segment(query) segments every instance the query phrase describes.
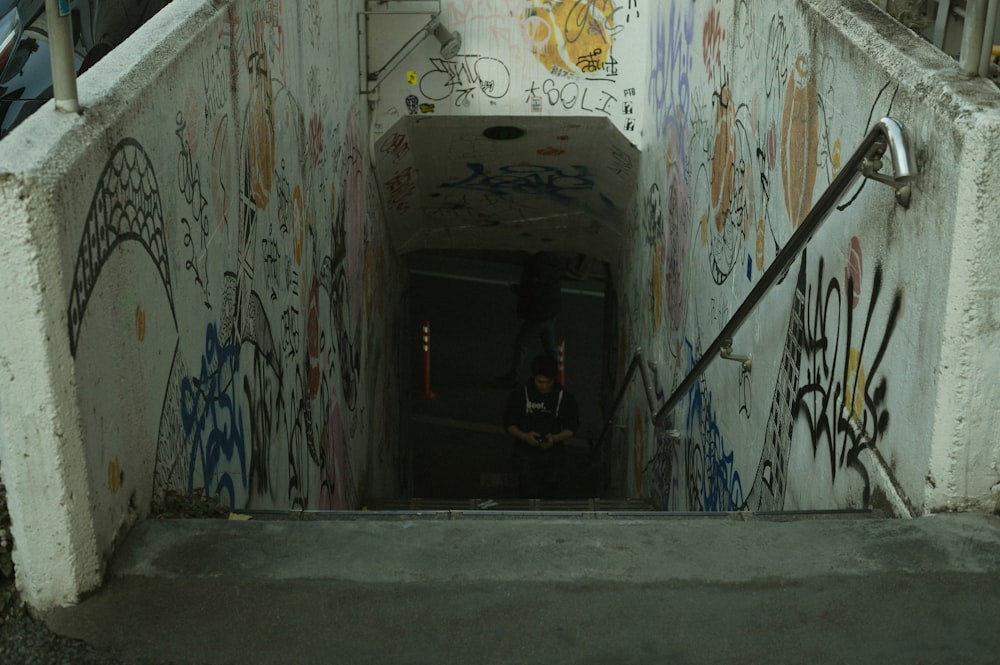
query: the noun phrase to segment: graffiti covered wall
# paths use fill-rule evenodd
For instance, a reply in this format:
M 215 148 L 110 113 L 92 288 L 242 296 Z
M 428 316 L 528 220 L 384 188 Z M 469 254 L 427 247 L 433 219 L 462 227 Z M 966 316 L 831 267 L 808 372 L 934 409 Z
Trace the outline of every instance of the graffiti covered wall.
M 405 399 L 399 393 L 407 363 L 400 357 L 405 273 L 388 242 L 370 170 L 366 111 L 351 75 L 357 66 L 356 14 L 361 4 L 249 0 L 221 5 L 191 34 L 191 21 L 178 31 L 174 60 L 146 67 L 157 70 L 105 130 L 101 142 L 80 154 L 55 203 L 62 228 L 65 333 L 72 360 L 97 550 L 108 553 L 121 532 L 150 510 L 200 496 L 214 497 L 231 509 L 360 509 L 374 493 L 392 496 L 405 491 L 400 425 Z M 106 66 L 128 71 L 133 54 L 110 55 Z
M 426 38 L 400 66 L 386 73 L 379 86 L 379 105 L 374 124 L 375 135 L 383 134 L 402 116 L 480 115 L 485 116 L 594 116 L 612 120 L 629 140 L 636 144 L 641 136 L 639 94 L 648 61 L 643 41 L 646 8 L 641 0 L 446 0 L 441 3 L 443 26 L 462 35 L 462 48 L 452 58 L 441 55 L 438 40 Z M 368 27 L 374 63 L 383 63 L 421 23 L 414 22 L 393 32 L 378 29 L 387 24 L 376 18 Z
M 863 0 L 782 0 L 770 3 L 674 0 L 444 0 L 442 17 L 467 46 L 449 58 L 428 38 L 368 96 L 359 90 L 359 0 L 175 0 L 124 47 L 113 52 L 80 79 L 85 113 L 31 118 L 4 140 L 0 201 L 7 226 L 0 367 L 0 449 L 17 525 L 19 583 L 36 609 L 72 599 L 99 582 L 105 558 L 125 529 L 165 499 L 208 494 L 230 508 L 360 508 L 369 496 L 407 493 L 400 420 L 406 411 L 402 320 L 406 279 L 379 206 L 400 215 L 413 205 L 412 145 L 390 131 L 403 117 L 530 116 L 558 131 L 515 155 L 481 148 L 489 143 L 442 143 L 461 174 L 432 182 L 425 218 L 490 211 L 523 217 L 527 199 L 540 219 L 567 203 L 614 210 L 612 234 L 596 236 L 611 254 L 614 282 L 609 393 L 619 386 L 635 348 L 654 364 L 652 392 L 661 403 L 701 356 L 878 118 L 889 115 L 905 123 L 920 173 L 908 209 L 882 183 L 858 180 L 734 340 L 734 352 L 753 355 L 752 368 L 716 360 L 671 416 L 677 440 L 651 425 L 643 387 L 631 386 L 610 453 L 622 495 L 652 497 L 663 509 L 688 510 L 851 508 L 885 501 L 906 512 L 991 506 L 1000 491 L 998 320 L 995 156 L 1000 144 L 993 82 L 961 80 L 954 63 Z M 391 54 L 413 32 L 369 30 L 377 54 Z M 579 118 L 598 117 L 620 135 L 598 142 Z M 372 174 L 372 157 L 388 169 L 380 192 Z M 604 152 L 565 149 L 588 140 Z
M 948 287 L 952 238 L 957 178 L 945 165 L 960 162 L 961 132 L 947 110 L 928 103 L 894 54 L 901 43 L 915 53 L 932 49 L 865 2 L 848 7 L 822 2 L 731 3 L 675 1 L 651 4 L 645 16 L 652 56 L 642 112 L 652 121 L 640 195 L 633 208 L 637 223 L 621 257 L 617 368 L 623 373 L 633 350 L 639 348 L 655 363 L 656 394 L 662 401 L 696 363 L 875 122 L 888 115 L 904 123 L 921 172 L 909 210 L 896 205 L 891 187 L 858 178 L 798 259 L 734 338 L 734 353 L 753 355 L 750 372 L 736 362 L 717 360 L 683 398 L 671 418 L 679 442 L 653 430 L 640 388 L 633 389 L 634 414 L 628 432 L 615 438 L 613 457 L 627 457 L 626 492 L 654 498 L 662 508 L 682 510 L 779 510 L 853 508 L 895 502 L 896 512 L 922 512 L 926 487 L 934 482 L 928 464 L 938 396 L 936 374 L 947 327 L 944 299 Z M 882 42 L 875 30 L 892 36 Z

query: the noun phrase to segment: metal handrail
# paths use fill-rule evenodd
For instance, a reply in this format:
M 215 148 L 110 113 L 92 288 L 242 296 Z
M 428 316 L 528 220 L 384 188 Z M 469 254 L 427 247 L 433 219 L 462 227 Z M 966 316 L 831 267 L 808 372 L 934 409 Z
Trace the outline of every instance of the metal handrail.
M 634 374 L 637 370 L 640 372 L 644 388 L 648 406 L 651 413 L 655 413 L 656 409 L 654 394 L 645 363 L 643 362 L 641 348 L 634 355 L 624 377 L 622 387 L 617 396 L 610 410 L 612 417 L 624 399 L 627 388 Z M 609 430 L 613 423 L 613 419 L 608 419 L 597 440 L 599 446 L 601 442 L 603 442 Z
M 716 357 L 730 355 L 734 335 L 772 286 L 782 278 L 805 245 L 855 178 L 861 176 L 896 188 L 896 200 L 905 208 L 909 206 L 911 192 L 909 183 L 917 176 L 917 170 L 914 155 L 908 148 L 903 126 L 896 120 L 887 117 L 881 119 L 868 133 L 838 174 L 819 198 L 736 311 L 685 377 L 672 392 L 663 405 L 652 417 L 653 425 L 659 428 L 670 427 L 664 422 L 674 408 Z M 601 445 L 637 366 L 642 370 L 648 401 L 653 412 L 651 391 L 640 351 L 637 351 L 610 413 L 611 417 L 597 442 Z M 882 167 L 882 158 L 888 148 L 893 174 L 889 176 L 878 172 Z M 737 358 L 745 362 L 745 366 L 749 371 L 749 359 Z

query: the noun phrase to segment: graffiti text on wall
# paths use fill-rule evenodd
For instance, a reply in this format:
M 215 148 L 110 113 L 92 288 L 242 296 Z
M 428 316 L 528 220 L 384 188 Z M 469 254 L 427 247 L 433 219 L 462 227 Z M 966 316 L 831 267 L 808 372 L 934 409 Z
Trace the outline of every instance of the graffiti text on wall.
M 452 59 L 431 58 L 433 69 L 420 77 L 420 92 L 426 98 L 436 102 L 451 98 L 455 106 L 468 106 L 479 92 L 489 99 L 500 99 L 507 95 L 510 88 L 510 73 L 505 64 L 496 58 L 475 56 L 458 56 Z
M 527 95 L 525 102 L 529 102 L 534 99 L 545 99 L 552 108 L 558 106 L 568 111 L 575 110 L 590 113 L 602 113 L 611 116 L 617 97 L 607 91 L 599 91 L 595 93 L 589 88 L 581 85 L 575 81 L 561 82 L 550 78 L 544 80 L 540 85 L 534 80 L 526 91 Z
M 902 307 L 902 294 L 898 291 L 889 296 L 888 313 L 877 317 L 876 309 L 885 309 L 882 266 L 876 266 L 872 279 L 868 307 L 861 320 L 857 321 L 863 275 L 860 248 L 855 239 L 852 243 L 850 259 L 845 271 L 846 290 L 836 276 L 826 276 L 822 260 L 818 267 L 815 290 L 810 289 L 807 302 L 807 321 L 803 352 L 805 357 L 804 384 L 799 388 L 795 414 L 807 424 L 815 455 L 826 453 L 835 479 L 838 468 L 860 468 L 856 464 L 860 452 L 867 447 L 875 447 L 889 426 L 889 413 L 886 405 L 889 381 L 878 373 L 897 324 Z

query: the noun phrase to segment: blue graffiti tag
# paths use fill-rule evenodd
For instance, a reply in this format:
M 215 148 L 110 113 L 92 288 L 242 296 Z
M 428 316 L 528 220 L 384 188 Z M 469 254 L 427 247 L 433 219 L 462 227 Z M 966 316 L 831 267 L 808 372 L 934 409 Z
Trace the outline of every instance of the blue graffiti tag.
M 690 406 L 686 422 L 687 432 L 703 455 L 696 466 L 701 468 L 702 478 L 689 478 L 689 484 L 702 487 L 701 498 L 702 504 L 701 509 L 707 511 L 732 511 L 742 509 L 745 501 L 739 472 L 735 470 L 735 453 L 727 450 L 712 405 L 712 394 L 703 380 L 689 389 Z M 687 341 L 688 351 L 694 361 L 692 344 Z
M 234 455 L 238 458 L 237 474 L 243 489 L 247 487 L 246 461 L 243 417 L 236 396 L 239 353 L 236 345 L 223 345 L 219 339 L 216 324 L 209 324 L 206 331 L 205 351 L 202 357 L 200 377 L 185 377 L 181 384 L 181 415 L 185 437 L 191 444 L 188 485 L 188 493 L 194 493 L 196 468 L 201 465 L 202 481 L 206 493 L 220 496 L 227 491 L 230 508 L 235 508 L 236 490 L 231 466 L 224 464 L 234 462 Z
M 573 165 L 574 173 L 564 173 L 560 168 L 542 165 L 512 165 L 499 168 L 496 174 L 489 174 L 482 163 L 467 163 L 471 172 L 468 177 L 458 183 L 442 183 L 441 187 L 466 189 L 499 196 L 508 195 L 546 196 L 565 200 L 567 193 L 593 190 L 595 184 L 589 173 L 588 167 Z

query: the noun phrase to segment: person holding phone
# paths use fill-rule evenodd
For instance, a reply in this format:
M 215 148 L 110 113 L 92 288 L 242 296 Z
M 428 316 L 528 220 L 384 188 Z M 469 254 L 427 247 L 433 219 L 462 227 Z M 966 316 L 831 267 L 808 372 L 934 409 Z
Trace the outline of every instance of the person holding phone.
M 578 401 L 557 380 L 557 361 L 550 355 L 539 355 L 532 361 L 530 378 L 522 385 L 512 390 L 507 399 L 503 417 L 503 427 L 513 438 L 512 461 L 518 477 L 520 498 L 556 499 L 560 482 L 565 470 L 565 441 L 573 437 L 580 424 Z

